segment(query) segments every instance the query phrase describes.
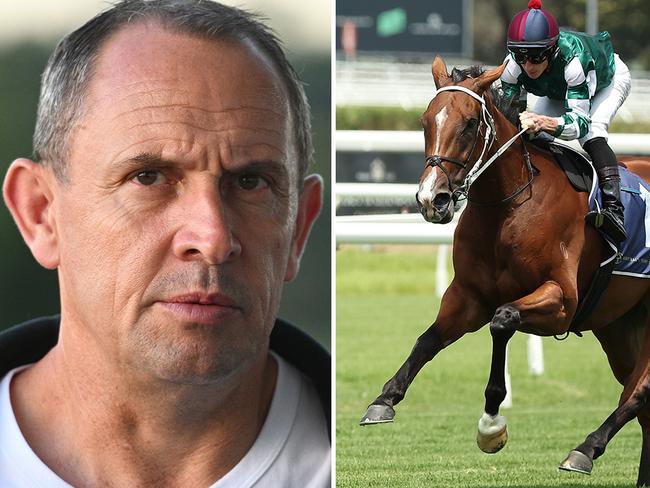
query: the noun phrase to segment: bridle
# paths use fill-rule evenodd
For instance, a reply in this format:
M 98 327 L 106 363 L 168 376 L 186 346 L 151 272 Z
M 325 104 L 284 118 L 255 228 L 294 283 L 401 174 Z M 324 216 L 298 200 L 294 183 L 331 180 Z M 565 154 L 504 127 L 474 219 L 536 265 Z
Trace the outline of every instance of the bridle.
M 426 167 L 430 166 L 439 168 L 447 178 L 454 202 L 465 199 L 476 205 L 498 205 L 509 202 L 523 192 L 533 181 L 534 173 L 527 148 L 522 137 L 523 155 L 529 176 L 528 181 L 511 195 L 501 200 L 490 202 L 477 202 L 469 198 L 469 190 L 471 186 L 482 173 L 516 141 L 527 129 L 522 129 L 498 149 L 495 154 L 482 164 L 482 160 L 497 139 L 494 120 L 488 109 L 484 98 L 468 88 L 456 85 L 452 85 L 438 89 L 435 96 L 444 91 L 460 91 L 472 97 L 481 104 L 481 116 L 472 148 L 464 162 L 442 155 L 429 155 L 425 157 Z M 474 151 L 479 138 L 482 125 L 486 126 L 482 150 L 479 157 L 466 176 L 462 184 L 454 188 L 450 173 L 442 163 L 449 162 L 465 170 Z

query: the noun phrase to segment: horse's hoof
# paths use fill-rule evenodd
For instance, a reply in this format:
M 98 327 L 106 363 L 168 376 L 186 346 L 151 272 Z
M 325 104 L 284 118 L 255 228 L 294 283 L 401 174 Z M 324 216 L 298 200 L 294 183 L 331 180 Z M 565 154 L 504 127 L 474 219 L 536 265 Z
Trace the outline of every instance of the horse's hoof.
M 359 425 L 363 426 L 384 423 L 392 422 L 395 416 L 395 412 L 393 408 L 386 405 L 381 405 L 373 404 L 368 407 L 366 414 L 359 420 Z
M 564 461 L 559 465 L 559 469 L 567 471 L 577 472 L 590 475 L 593 467 L 593 460 L 580 451 L 572 450 Z
M 499 415 L 491 416 L 485 412 L 480 419 L 478 425 L 477 442 L 478 446 L 483 452 L 492 454 L 501 450 L 507 442 L 508 437 L 506 421 L 505 417 Z

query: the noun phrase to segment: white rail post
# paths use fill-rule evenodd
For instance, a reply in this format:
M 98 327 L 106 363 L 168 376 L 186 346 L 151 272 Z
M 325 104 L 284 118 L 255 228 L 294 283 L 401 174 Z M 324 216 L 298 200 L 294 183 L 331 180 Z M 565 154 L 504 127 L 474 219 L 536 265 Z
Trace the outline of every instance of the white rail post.
M 436 294 L 441 298 L 449 284 L 448 262 L 450 246 L 446 244 L 442 244 L 438 246 L 437 252 L 436 275 Z
M 538 376 L 544 373 L 544 363 L 542 339 L 541 337 L 534 335 L 529 335 L 528 342 L 528 368 L 530 373 Z

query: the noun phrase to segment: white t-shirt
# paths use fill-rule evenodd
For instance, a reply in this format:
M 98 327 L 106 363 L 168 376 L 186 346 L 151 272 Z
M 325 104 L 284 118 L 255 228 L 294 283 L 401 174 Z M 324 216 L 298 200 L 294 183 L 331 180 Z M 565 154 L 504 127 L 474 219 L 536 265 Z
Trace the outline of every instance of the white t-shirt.
M 209 488 L 275 488 L 279 487 L 312 488 L 329 487 L 331 478 L 331 449 L 327 434 L 327 428 L 316 391 L 311 383 L 298 370 L 274 353 L 279 366 L 276 387 L 268 415 L 258 437 L 252 447 L 233 469 Z M 25 367 L 10 371 L 0 382 L 0 488 L 71 488 L 69 484 L 62 480 L 38 458 L 27 443 L 18 425 L 11 405 L 9 385 L 14 374 Z

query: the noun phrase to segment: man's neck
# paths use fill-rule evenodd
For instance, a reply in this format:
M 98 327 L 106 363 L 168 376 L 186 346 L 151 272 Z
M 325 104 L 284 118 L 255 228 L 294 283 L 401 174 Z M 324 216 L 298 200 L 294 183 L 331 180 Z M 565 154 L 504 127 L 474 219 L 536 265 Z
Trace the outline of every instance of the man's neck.
M 206 486 L 220 478 L 235 466 L 253 444 L 262 426 L 272 400 L 277 374 L 277 363 L 266 351 L 245 371 L 236 377 L 207 385 L 183 385 L 152 378 L 123 369 L 102 366 L 101 361 L 80 361 L 74 346 L 67 348 L 63 336 L 59 343 L 45 358 L 15 377 L 11 387 L 12 403 L 19 426 L 32 450 L 61 478 L 74 486 L 165 486 L 169 485 Z M 83 351 L 82 357 L 88 357 L 88 351 Z

